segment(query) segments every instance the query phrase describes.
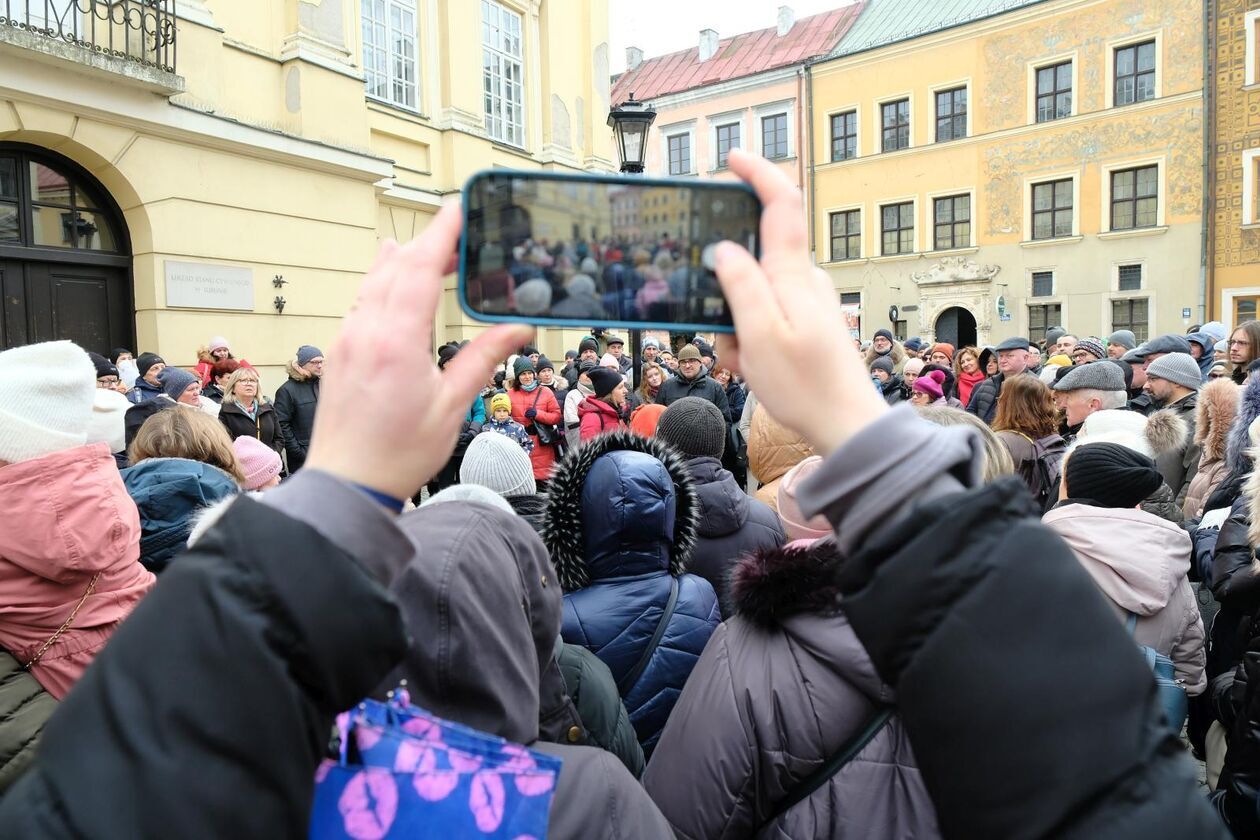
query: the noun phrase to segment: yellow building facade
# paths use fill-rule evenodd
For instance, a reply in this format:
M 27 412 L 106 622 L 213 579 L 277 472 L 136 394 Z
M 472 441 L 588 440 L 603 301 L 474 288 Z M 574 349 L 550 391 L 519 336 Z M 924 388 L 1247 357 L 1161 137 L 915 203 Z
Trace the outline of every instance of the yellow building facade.
M 157 352 L 171 364 L 190 365 L 210 336 L 225 335 L 236 353 L 262 369 L 267 393 L 281 383 L 283 366 L 301 343 L 328 348 L 382 239 L 412 239 L 474 171 L 489 168 L 600 172 L 615 170 L 611 133 L 605 124 L 609 103 L 607 3 L 574 0 L 108 0 L 54 1 L 55 15 L 0 20 L 0 274 L 5 290 L 3 345 L 68 336 L 101 353 L 116 345 Z M 435 340 L 463 339 L 482 329 L 462 315 L 449 277 Z M 560 355 L 578 334 L 552 330 L 539 338 L 544 352 Z
M 860 336 L 868 339 L 878 328 L 959 344 L 992 344 L 1016 334 L 1040 340 L 1049 326 L 1060 325 L 1082 337 L 1131 328 L 1140 338 L 1180 331 L 1202 318 L 1203 23 L 1200 7 L 1177 0 L 1050 0 L 1022 4 L 973 2 L 972 22 L 881 42 L 875 23 L 892 32 L 913 31 L 914 21 L 880 20 L 892 3 L 871 0 L 865 12 L 875 24 L 860 19 L 830 59 L 811 66 L 812 182 L 808 189 L 815 260 L 828 271 L 846 304 L 861 306 Z
M 1210 153 L 1208 179 L 1210 210 L 1207 220 L 1209 249 L 1208 300 L 1213 316 L 1233 325 L 1260 316 L 1260 180 L 1260 32 L 1260 3 L 1256 0 L 1214 0 L 1210 4 L 1208 43 L 1213 109 L 1208 130 Z

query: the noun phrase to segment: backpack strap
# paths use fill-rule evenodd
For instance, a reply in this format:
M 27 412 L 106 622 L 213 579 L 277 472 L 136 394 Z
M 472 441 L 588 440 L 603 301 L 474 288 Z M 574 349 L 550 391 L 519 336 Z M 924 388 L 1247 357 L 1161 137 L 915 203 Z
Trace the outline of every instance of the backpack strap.
M 856 757 L 885 726 L 894 713 L 893 706 L 878 706 L 861 729 L 810 775 L 798 782 L 757 827 L 752 836 L 758 834 L 792 808 L 809 797 L 826 783 L 841 769 Z
M 635 685 L 645 670 L 662 639 L 668 624 L 675 610 L 679 591 L 678 578 L 671 575 L 671 587 L 668 599 L 653 635 L 639 660 L 631 671 L 626 674 L 617 684 L 619 694 L 624 698 Z

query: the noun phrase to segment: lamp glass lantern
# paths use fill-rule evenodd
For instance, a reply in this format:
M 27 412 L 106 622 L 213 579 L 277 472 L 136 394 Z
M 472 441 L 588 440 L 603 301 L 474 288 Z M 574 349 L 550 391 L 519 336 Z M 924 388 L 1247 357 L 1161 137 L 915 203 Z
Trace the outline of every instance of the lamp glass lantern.
M 648 131 L 657 114 L 645 104 L 636 100 L 632 91 L 628 100 L 611 110 L 606 124 L 613 129 L 621 164 L 619 169 L 626 173 L 643 173 Z

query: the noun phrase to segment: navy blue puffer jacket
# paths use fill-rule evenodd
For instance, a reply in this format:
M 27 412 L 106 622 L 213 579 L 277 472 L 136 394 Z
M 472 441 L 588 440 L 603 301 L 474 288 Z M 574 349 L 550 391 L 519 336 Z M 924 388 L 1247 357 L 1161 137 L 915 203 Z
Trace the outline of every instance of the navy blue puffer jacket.
M 562 636 L 567 643 L 587 646 L 606 664 L 620 685 L 646 651 L 668 601 L 673 579 L 678 581 L 677 603 L 660 642 L 638 680 L 623 690 L 623 699 L 645 754 L 650 754 L 691 671 L 720 619 L 715 591 L 705 579 L 683 572 L 695 539 L 698 510 L 696 494 L 682 459 L 663 443 L 623 432 L 603 435 L 576 449 L 558 466 L 550 485 L 545 537 L 565 594 Z

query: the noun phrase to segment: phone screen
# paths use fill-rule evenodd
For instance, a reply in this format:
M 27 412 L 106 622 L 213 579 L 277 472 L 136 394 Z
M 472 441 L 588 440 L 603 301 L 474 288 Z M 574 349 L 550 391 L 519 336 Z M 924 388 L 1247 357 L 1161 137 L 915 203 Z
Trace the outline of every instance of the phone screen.
M 730 332 L 732 319 L 713 270 L 715 244 L 726 239 L 739 242 L 756 255 L 761 207 L 753 192 L 739 182 L 669 181 L 619 177 L 596 178 L 498 171 L 477 174 L 465 188 L 460 284 L 461 301 L 472 316 L 486 320 L 510 320 L 541 324 L 635 327 L 665 325 Z

